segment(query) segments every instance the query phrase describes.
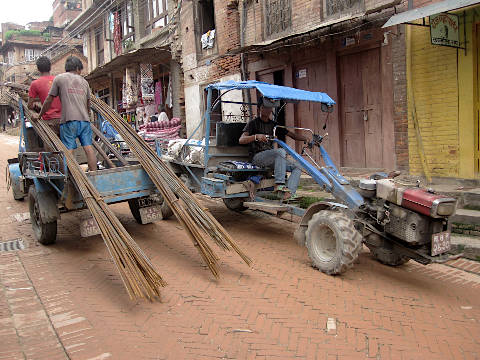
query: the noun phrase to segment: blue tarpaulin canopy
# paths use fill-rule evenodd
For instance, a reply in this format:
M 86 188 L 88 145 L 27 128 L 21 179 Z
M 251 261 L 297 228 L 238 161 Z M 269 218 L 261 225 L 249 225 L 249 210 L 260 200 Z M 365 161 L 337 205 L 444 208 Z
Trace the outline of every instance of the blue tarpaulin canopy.
M 245 81 L 235 81 L 232 80 L 224 82 L 214 83 L 207 86 L 207 89 L 227 90 L 256 89 L 265 97 L 274 100 L 281 100 L 308 101 L 324 103 L 330 106 L 335 104 L 335 101 L 329 97 L 326 93 L 318 92 L 314 92 L 292 88 L 290 87 L 274 85 L 263 82 L 253 80 Z

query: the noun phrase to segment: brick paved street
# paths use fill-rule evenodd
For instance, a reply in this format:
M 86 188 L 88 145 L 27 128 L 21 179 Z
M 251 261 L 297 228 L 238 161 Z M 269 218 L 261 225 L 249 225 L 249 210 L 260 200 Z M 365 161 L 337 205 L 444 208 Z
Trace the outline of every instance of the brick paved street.
M 114 205 L 114 210 L 134 238 L 152 260 L 169 284 L 163 291 L 162 302 L 130 301 L 100 236 L 80 239 L 78 214 L 61 215 L 57 244 L 47 247 L 34 243 L 30 221 L 12 215 L 29 212 L 27 202 L 15 202 L 2 180 L 0 187 L 0 207 L 4 215 L 0 220 L 1 241 L 23 238 L 27 249 L 0 253 L 0 359 L 235 359 L 476 359 L 480 358 L 480 273 L 478 263 L 462 260 L 443 265 L 424 266 L 411 262 L 399 268 L 386 267 L 372 260 L 367 250 L 362 253 L 358 264 L 343 277 L 327 276 L 311 268 L 306 249 L 300 248 L 292 238 L 294 223 L 251 212 L 239 215 L 226 210 L 222 203 L 205 200 L 206 205 L 254 260 L 253 268 L 248 268 L 236 255 L 216 250 L 222 259 L 220 280 L 215 281 L 175 219 L 142 226 L 136 224 L 126 205 Z M 16 156 L 15 138 L 0 135 L 2 170 L 8 157 Z

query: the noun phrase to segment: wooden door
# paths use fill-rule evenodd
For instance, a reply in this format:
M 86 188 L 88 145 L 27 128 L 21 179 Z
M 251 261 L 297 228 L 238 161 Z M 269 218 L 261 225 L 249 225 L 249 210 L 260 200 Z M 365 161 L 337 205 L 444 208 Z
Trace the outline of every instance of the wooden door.
M 310 63 L 301 65 L 297 65 L 294 69 L 295 78 L 294 87 L 299 89 L 320 92 L 327 92 L 327 82 L 326 61 L 323 59 Z M 321 111 L 321 105 L 318 103 L 304 101 L 300 101 L 295 107 L 295 126 L 311 129 L 317 134 L 323 134 L 326 132 L 322 129 L 325 123 L 327 114 Z M 314 148 L 314 158 L 317 163 L 322 159 L 318 148 Z M 300 153 L 303 144 L 296 142 L 296 151 Z M 328 152 L 328 141 L 323 144 Z M 306 133 L 308 139 L 311 135 Z
M 383 147 L 382 124 L 382 116 L 381 112 L 382 102 L 382 92 L 380 76 L 381 72 L 379 47 L 362 53 L 362 62 L 363 98 L 364 104 L 363 113 L 365 140 L 365 166 L 368 168 L 381 168 L 383 165 Z
M 339 61 L 340 69 L 341 110 L 340 112 L 342 132 L 342 166 L 349 167 L 383 167 L 383 150 L 381 103 L 380 54 L 379 47 L 368 51 L 342 56 Z
M 364 98 L 363 93 L 363 86 L 361 68 L 361 56 L 357 54 L 343 56 L 340 60 L 341 82 L 341 116 L 342 138 L 342 165 L 346 167 L 365 167 L 366 163 L 365 158 L 364 114 L 363 109 Z

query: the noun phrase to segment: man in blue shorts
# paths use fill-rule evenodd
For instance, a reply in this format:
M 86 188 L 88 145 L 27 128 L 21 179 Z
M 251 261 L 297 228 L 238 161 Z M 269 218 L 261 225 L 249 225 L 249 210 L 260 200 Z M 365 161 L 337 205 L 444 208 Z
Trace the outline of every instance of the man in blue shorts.
M 77 148 L 76 138 L 78 138 L 86 154 L 89 170 L 93 171 L 97 169 L 97 161 L 92 144 L 92 133 L 89 114 L 91 92 L 87 81 L 80 75 L 83 68 L 82 62 L 77 57 L 71 56 L 67 58 L 65 65 L 65 73 L 56 76 L 53 82 L 48 96 L 43 105 L 39 115 L 40 118 L 48 111 L 55 97 L 59 96 L 61 101 L 62 108 L 60 126 L 60 138 L 64 145 L 71 151 Z

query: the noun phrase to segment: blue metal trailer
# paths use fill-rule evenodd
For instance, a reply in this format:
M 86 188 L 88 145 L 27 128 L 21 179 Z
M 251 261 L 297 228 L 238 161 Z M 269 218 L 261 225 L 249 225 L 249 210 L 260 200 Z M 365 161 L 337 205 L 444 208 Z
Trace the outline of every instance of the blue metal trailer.
M 31 220 L 36 239 L 44 245 L 55 243 L 57 230 L 57 223 L 62 213 L 79 210 L 87 208 L 69 173 L 64 154 L 60 152 L 52 152 L 46 151 L 41 140 L 30 123 L 26 121 L 22 105 L 20 101 L 21 129 L 18 157 L 8 160 L 8 173 L 13 194 L 14 200 L 21 200 L 28 197 Z M 148 175 L 137 161 L 116 161 L 112 159 L 110 163 L 115 162 L 115 167 L 94 171 L 87 172 L 87 176 L 100 193 L 106 203 L 110 204 L 128 201 L 131 211 L 137 222 L 145 224 L 162 218 L 162 210 L 165 206 L 160 195 Z M 83 221 L 81 230 L 82 236 L 89 236 L 99 233 L 98 228 L 91 217 Z M 78 157 L 84 156 L 82 148 Z M 109 163 L 103 163 L 107 167 Z

